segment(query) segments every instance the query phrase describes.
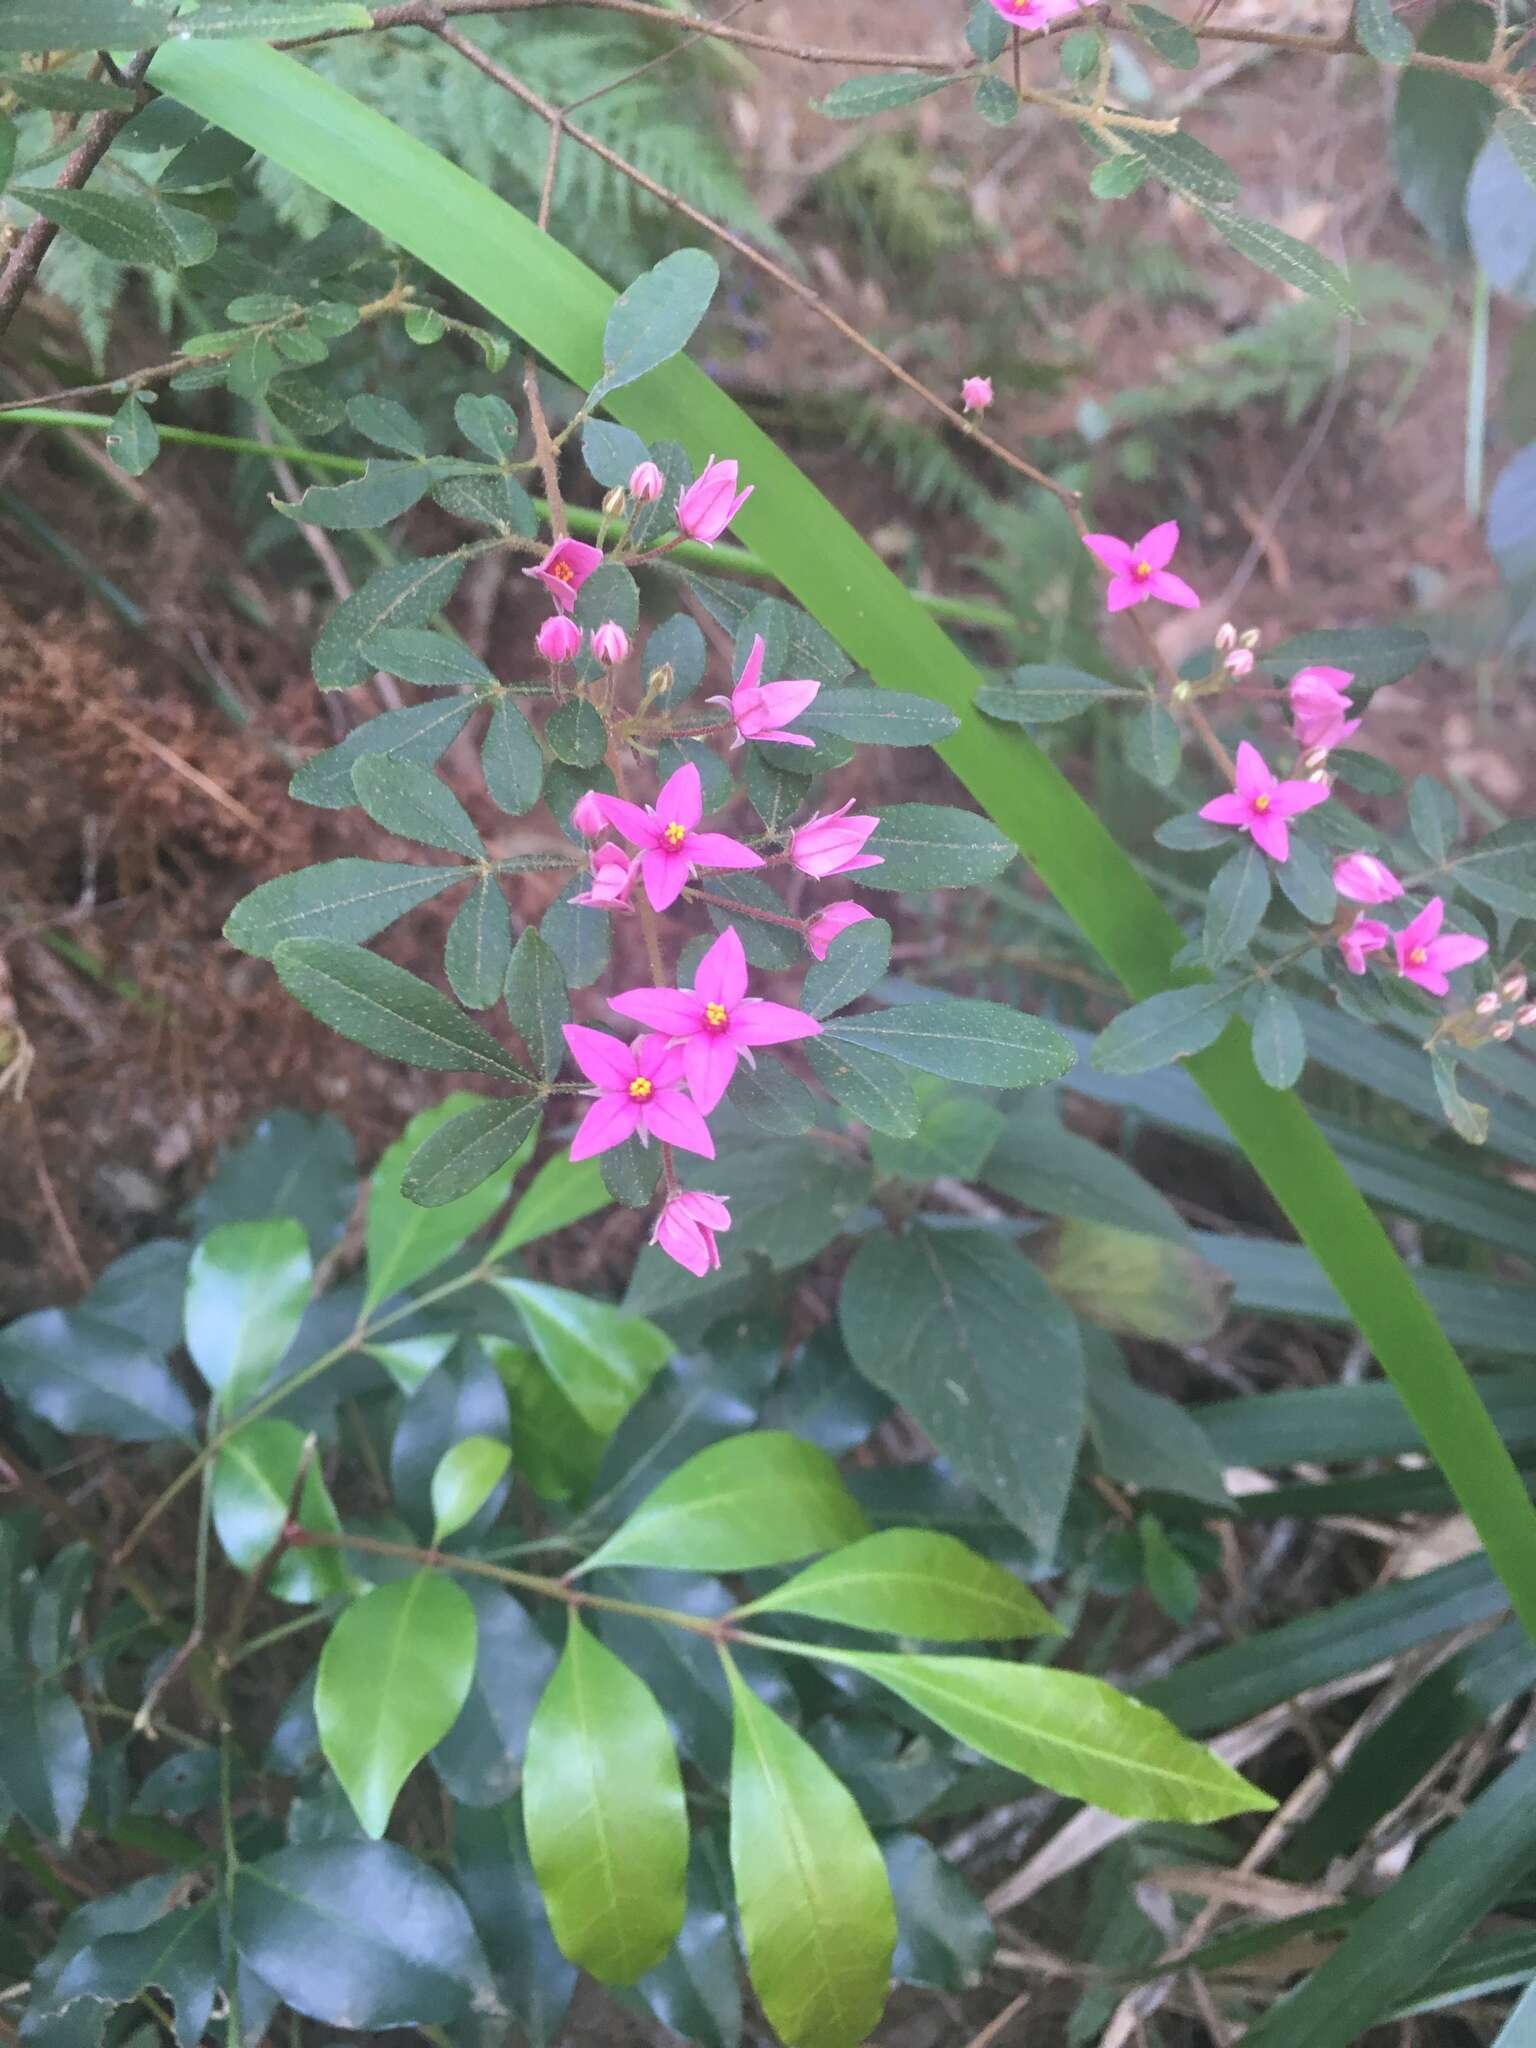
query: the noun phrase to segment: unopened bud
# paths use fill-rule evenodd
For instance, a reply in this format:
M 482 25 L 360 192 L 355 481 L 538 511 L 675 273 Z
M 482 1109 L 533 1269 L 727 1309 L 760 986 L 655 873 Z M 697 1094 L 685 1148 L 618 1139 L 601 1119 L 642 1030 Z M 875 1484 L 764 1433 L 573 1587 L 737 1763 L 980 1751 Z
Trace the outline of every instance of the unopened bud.
M 1325 767 L 1319 765 L 1308 774 L 1307 778 L 1309 782 L 1327 787 L 1331 786 L 1330 779 Z
M 1528 978 L 1524 972 L 1516 972 L 1505 978 L 1501 984 L 1501 993 L 1505 1000 L 1514 1003 L 1522 1002 L 1527 992 Z
M 1186 702 L 1191 694 L 1190 685 L 1186 682 L 1180 681 L 1174 685 L 1170 693 L 1171 701 L 1178 703 Z
M 623 487 L 615 487 L 607 492 L 602 501 L 602 510 L 605 516 L 611 519 L 621 517 L 625 511 L 627 502 L 626 493 Z
M 672 665 L 668 664 L 659 667 L 650 674 L 647 687 L 649 694 L 655 697 L 665 695 L 673 687 L 674 673 Z
M 616 667 L 626 660 L 630 651 L 630 637 L 616 621 L 603 622 L 595 631 L 592 642 L 593 653 L 606 667 Z
M 1498 1010 L 1500 1006 L 1500 998 L 1497 991 L 1489 991 L 1478 998 L 1474 1005 L 1475 1013 L 1481 1016 L 1487 1016 Z
M 1237 633 L 1235 628 L 1229 621 L 1219 627 L 1215 637 L 1215 645 L 1218 651 L 1225 652 L 1237 646 Z
M 1260 629 L 1248 629 L 1240 637 L 1240 644 L 1243 648 L 1251 650 L 1258 646 L 1261 636 Z
M 1300 765 L 1305 770 L 1313 771 L 1322 769 L 1327 759 L 1327 747 L 1316 747 L 1303 754 Z M 1311 778 L 1315 780 L 1319 778 L 1314 774 Z
M 1493 1039 L 1500 1042 L 1506 1042 L 1513 1036 L 1514 1024 L 1508 1020 L 1504 1020 L 1494 1026 L 1491 1033 Z
M 1238 646 L 1227 653 L 1224 659 L 1223 666 L 1227 673 L 1238 678 L 1245 677 L 1253 671 L 1255 658 L 1250 648 Z
M 1526 1005 L 1519 1010 L 1515 1020 L 1518 1026 L 1525 1029 L 1536 1025 L 1536 1003 Z

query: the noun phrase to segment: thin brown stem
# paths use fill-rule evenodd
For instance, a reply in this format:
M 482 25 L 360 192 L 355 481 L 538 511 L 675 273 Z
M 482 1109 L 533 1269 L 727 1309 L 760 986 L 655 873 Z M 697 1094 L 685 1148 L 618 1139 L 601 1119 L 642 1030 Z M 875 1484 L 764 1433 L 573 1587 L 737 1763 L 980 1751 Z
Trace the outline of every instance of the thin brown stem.
M 801 935 L 805 929 L 805 921 L 786 914 L 770 912 L 749 904 L 690 885 L 684 892 L 685 898 L 722 909 L 734 916 L 741 916 L 791 930 Z

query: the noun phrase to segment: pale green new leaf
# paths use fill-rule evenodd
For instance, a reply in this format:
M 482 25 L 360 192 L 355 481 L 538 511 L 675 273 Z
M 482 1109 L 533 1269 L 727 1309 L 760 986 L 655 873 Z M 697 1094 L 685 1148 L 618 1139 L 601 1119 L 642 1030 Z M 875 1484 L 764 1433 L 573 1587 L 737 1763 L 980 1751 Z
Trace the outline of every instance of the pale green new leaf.
M 288 1218 L 224 1224 L 212 1230 L 194 1249 L 189 1266 L 184 1308 L 186 1345 L 192 1359 L 226 1414 L 235 1412 L 263 1386 L 291 1345 L 313 1294 L 314 1272 L 307 1234 L 301 1224 Z
M 606 1440 L 673 1352 L 672 1341 L 656 1325 L 603 1302 L 561 1288 L 522 1279 L 498 1278 L 494 1283 L 519 1311 L 543 1366 L 588 1426 Z
M 783 1610 L 855 1628 L 949 1642 L 1012 1638 L 1059 1632 L 1058 1625 L 1036 1596 L 1009 1573 L 950 1534 L 935 1530 L 889 1529 L 872 1534 L 815 1563 L 738 1611 L 743 1616 Z
M 511 1463 L 511 1447 L 496 1439 L 478 1434 L 461 1439 L 444 1453 L 433 1473 L 429 1492 L 434 1519 L 433 1544 L 436 1548 L 472 1521 L 504 1478 Z
M 445 1262 L 485 1224 L 506 1199 L 517 1167 L 531 1149 L 539 1105 L 518 1100 L 488 1104 L 460 1091 L 412 1119 L 399 1139 L 382 1155 L 370 1186 L 366 1230 L 368 1283 L 364 1301 L 365 1313 Z M 487 1152 L 497 1151 L 506 1137 L 512 1137 L 512 1148 L 457 1196 L 444 1195 L 445 1177 L 456 1171 L 463 1153 L 473 1147 L 476 1168 Z M 470 1115 L 478 1119 L 473 1131 L 455 1129 Z M 504 1120 L 487 1115 L 491 1111 L 503 1112 Z

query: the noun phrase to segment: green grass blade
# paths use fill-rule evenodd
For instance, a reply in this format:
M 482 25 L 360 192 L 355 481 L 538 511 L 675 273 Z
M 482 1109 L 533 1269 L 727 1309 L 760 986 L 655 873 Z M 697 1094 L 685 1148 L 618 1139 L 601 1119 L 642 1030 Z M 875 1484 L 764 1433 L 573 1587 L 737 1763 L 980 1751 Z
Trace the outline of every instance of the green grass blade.
M 971 711 L 977 672 L 841 515 L 722 390 L 691 362 L 680 358 L 615 395 L 613 415 L 649 439 L 676 438 L 699 460 L 713 450 L 734 455 L 758 490 L 739 518 L 742 537 L 880 684 L 921 690 L 961 715 L 961 729 L 937 750 L 1028 860 L 1136 1000 L 1166 988 L 1183 934 L 1096 815 L 1022 730 L 1000 730 Z M 155 85 L 280 163 L 457 285 L 585 389 L 602 373 L 602 332 L 614 295 L 595 273 L 440 154 L 279 51 L 183 43 L 162 47 L 150 74 Z M 1233 1026 L 1189 1067 L 1347 1304 L 1474 1523 L 1526 1626 L 1536 1635 L 1536 1509 L 1461 1363 L 1376 1219 L 1301 1104 L 1260 1081 L 1241 1030 Z

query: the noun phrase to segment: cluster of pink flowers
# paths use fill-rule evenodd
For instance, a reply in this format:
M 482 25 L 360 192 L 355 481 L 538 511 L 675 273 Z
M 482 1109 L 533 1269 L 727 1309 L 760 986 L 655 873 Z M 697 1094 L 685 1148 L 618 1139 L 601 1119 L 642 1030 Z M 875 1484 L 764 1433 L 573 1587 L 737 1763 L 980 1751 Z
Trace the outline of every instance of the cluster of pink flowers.
M 644 1028 L 631 1042 L 587 1025 L 566 1025 L 565 1043 L 593 1098 L 570 1145 L 572 1160 L 589 1159 L 633 1139 L 663 1147 L 664 1196 L 651 1242 L 699 1277 L 720 1264 L 717 1235 L 730 1227 L 729 1209 L 720 1196 L 679 1187 L 670 1159 L 673 1149 L 711 1160 L 716 1154 L 706 1118 L 720 1106 L 741 1060 L 755 1066 L 755 1049 L 811 1039 L 823 1028 L 808 1012 L 750 994 L 746 956 L 739 933 L 728 926 L 700 958 L 691 987 L 636 987 L 611 996 L 609 1009 Z M 590 788 L 571 809 L 571 827 L 590 843 L 590 880 L 573 902 L 617 915 L 633 914 L 637 886 L 650 912 L 670 912 L 703 875 L 786 865 L 818 881 L 882 864 L 881 856 L 864 850 L 880 819 L 852 813 L 852 801 L 800 824 L 779 851 L 765 854 L 726 833 L 703 830 L 704 794 L 698 766 L 686 761 L 664 781 L 649 804 Z M 814 747 L 813 737 L 788 729 L 813 703 L 822 685 L 816 679 L 764 679 L 765 642 L 756 636 L 729 695 L 707 699 L 729 713 L 732 751 L 749 743 Z M 604 559 L 600 549 L 566 537 L 525 573 L 546 589 L 557 607 L 535 636 L 539 654 L 556 670 L 576 660 L 586 640 L 573 615 L 580 590 Z M 713 546 L 751 494 L 738 486 L 737 464 L 713 459 L 679 498 L 675 524 L 684 536 Z M 851 898 L 824 905 L 798 924 L 809 954 L 821 961 L 837 935 L 873 914 Z M 592 631 L 591 652 L 610 670 L 628 659 L 630 638 L 617 622 L 607 620 Z M 627 497 L 651 504 L 666 490 L 662 471 L 647 460 L 629 478 Z

